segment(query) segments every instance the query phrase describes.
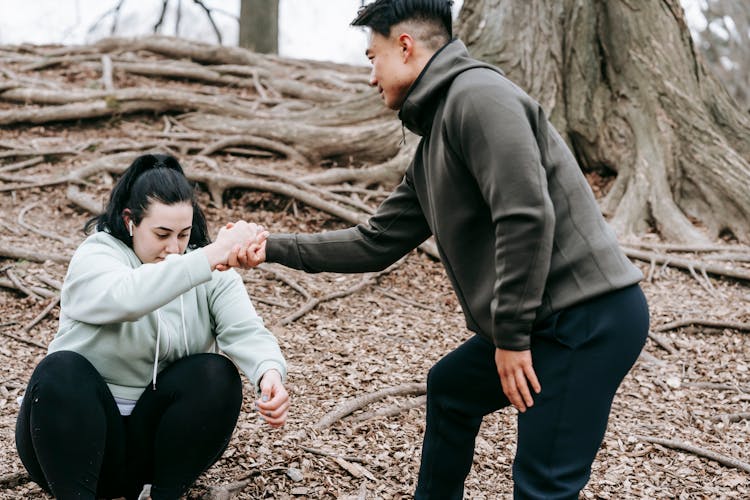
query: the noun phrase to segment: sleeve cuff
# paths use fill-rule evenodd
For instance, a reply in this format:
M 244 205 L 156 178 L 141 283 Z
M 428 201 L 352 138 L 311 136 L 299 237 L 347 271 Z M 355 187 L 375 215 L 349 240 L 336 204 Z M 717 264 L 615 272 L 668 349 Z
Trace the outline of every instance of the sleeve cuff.
M 254 380 L 252 381 L 257 395 L 261 393 L 259 385 L 261 380 L 263 376 L 268 370 L 275 369 L 280 373 L 281 377 L 282 383 L 285 382 L 287 373 L 285 366 L 275 361 L 269 361 L 271 360 L 262 362 L 261 363 L 256 370 Z
M 270 234 L 267 240 L 266 247 L 266 261 L 283 264 L 288 267 L 299 268 L 300 264 L 300 257 L 297 248 L 296 235 L 292 234 Z
M 521 351 L 530 349 L 530 341 L 533 322 L 527 321 L 517 322 L 506 322 L 495 325 L 492 335 L 493 341 L 496 347 L 506 350 Z

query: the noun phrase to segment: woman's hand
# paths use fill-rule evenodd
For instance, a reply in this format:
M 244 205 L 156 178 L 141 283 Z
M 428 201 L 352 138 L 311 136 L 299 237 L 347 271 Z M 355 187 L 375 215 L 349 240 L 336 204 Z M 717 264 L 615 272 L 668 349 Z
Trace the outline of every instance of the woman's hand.
M 234 223 L 229 223 L 220 229 L 214 242 L 203 248 L 213 269 L 225 270 L 229 267 L 228 262 L 232 253 L 236 254 L 240 249 L 264 241 L 268 234 L 262 226 L 240 220 Z
M 261 396 L 256 402 L 256 407 L 260 413 L 262 418 L 270 425 L 275 428 L 283 426 L 286 421 L 290 402 L 289 396 L 281 381 L 281 375 L 276 369 L 270 369 L 264 373 L 259 384 L 261 392 Z
M 503 391 L 513 406 L 523 413 L 529 407 L 533 406 L 533 399 L 529 387 L 529 383 L 536 394 L 541 393 L 541 388 L 532 365 L 532 359 L 530 350 L 518 351 L 505 350 L 497 348 L 495 352 L 495 363 L 501 380 Z

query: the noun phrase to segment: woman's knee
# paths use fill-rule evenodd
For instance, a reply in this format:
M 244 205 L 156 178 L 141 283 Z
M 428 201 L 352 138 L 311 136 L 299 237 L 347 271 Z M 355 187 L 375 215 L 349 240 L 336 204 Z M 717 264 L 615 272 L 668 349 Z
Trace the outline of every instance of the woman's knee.
M 91 363 L 84 356 L 72 351 L 57 351 L 47 355 L 36 367 L 30 381 L 29 386 L 37 391 L 43 390 L 52 394 L 59 392 L 68 393 L 73 387 L 79 391 L 87 386 L 97 387 L 103 383 L 101 377 Z
M 242 391 L 242 385 L 239 373 L 233 362 L 223 355 L 210 353 L 203 353 L 184 358 L 179 369 L 175 363 L 175 374 L 184 381 L 189 381 L 188 386 L 194 391 L 202 393 L 205 398 L 214 395 L 221 398 L 234 396 L 241 399 Z

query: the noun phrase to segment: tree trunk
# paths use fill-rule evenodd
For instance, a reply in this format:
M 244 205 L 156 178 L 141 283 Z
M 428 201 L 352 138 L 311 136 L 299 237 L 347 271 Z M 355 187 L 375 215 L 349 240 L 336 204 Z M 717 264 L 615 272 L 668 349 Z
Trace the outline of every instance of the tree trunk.
M 678 0 L 531 0 L 523 1 L 491 0 L 465 0 L 459 18 L 459 34 L 474 56 L 501 67 L 511 78 L 541 103 L 555 125 L 570 143 L 583 168 L 617 175 L 601 205 L 618 233 L 624 236 L 644 232 L 654 225 L 665 239 L 684 242 L 711 239 L 729 233 L 742 242 L 750 241 L 750 119 L 740 111 L 716 78 L 707 72 L 694 47 Z
M 278 54 L 278 0 L 241 0 L 239 32 L 239 46 L 252 50 L 259 53 L 272 54 Z

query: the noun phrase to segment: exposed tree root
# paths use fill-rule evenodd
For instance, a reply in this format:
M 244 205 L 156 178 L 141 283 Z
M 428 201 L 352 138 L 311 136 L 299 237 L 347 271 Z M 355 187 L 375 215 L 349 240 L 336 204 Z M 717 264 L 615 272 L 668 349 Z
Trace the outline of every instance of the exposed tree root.
M 648 436 L 635 436 L 639 440 L 660 445 L 665 447 L 687 452 L 703 458 L 710 459 L 728 467 L 736 468 L 745 472 L 750 473 L 750 464 L 749 464 L 738 459 L 698 447 L 691 444 L 680 441 Z
M 745 332 L 750 332 L 750 323 L 732 322 L 720 321 L 698 318 L 687 318 L 675 321 L 653 328 L 654 332 L 662 332 L 676 329 L 688 326 L 702 326 L 714 329 L 730 329 Z
M 377 410 L 361 413 L 349 419 L 350 422 L 359 423 L 373 418 L 382 417 L 391 417 L 409 409 L 421 407 L 425 405 L 426 401 L 426 395 L 422 395 L 400 404 L 391 405 L 391 406 Z
M 688 270 L 692 269 L 704 271 L 713 275 L 723 276 L 748 281 L 750 281 L 750 271 L 740 268 L 735 269 L 723 266 L 687 259 L 668 256 L 627 248 L 622 249 L 628 257 L 648 262 L 662 263 L 670 266 Z
M 419 396 L 426 393 L 426 384 L 418 383 L 413 383 L 388 388 L 358 396 L 343 403 L 333 410 L 327 413 L 313 425 L 313 429 L 325 429 L 342 418 L 371 403 L 390 396 L 395 396 L 404 395 L 408 396 L 415 395 Z

